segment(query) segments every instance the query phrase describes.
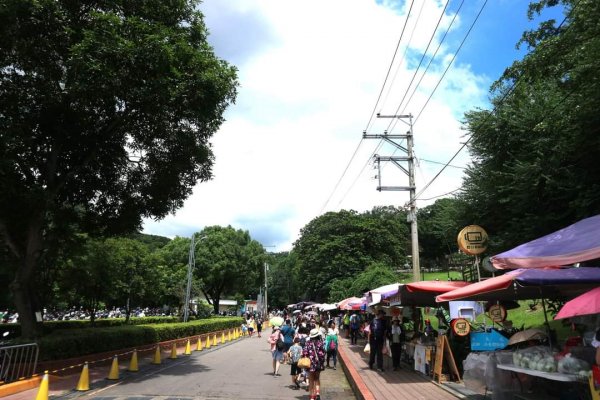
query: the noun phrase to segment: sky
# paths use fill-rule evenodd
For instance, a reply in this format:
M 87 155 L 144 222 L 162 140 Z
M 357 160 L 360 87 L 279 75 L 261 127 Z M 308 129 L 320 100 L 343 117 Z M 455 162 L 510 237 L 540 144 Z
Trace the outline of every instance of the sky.
M 466 139 L 463 121 L 464 112 L 478 108 L 489 108 L 489 87 L 512 62 L 523 57 L 528 49 L 517 50 L 516 45 L 523 32 L 535 28 L 541 20 L 552 18 L 562 22 L 563 15 L 561 9 L 549 10 L 533 21 L 527 19 L 527 0 L 204 0 L 199 7 L 209 31 L 208 41 L 217 56 L 237 68 L 240 85 L 236 102 L 227 109 L 224 122 L 211 141 L 215 158 L 212 181 L 197 184 L 181 209 L 160 221 L 144 220 L 143 233 L 171 237 L 188 237 L 208 226 L 217 225 L 246 230 L 270 252 L 289 251 L 300 236 L 302 228 L 315 218 L 327 212 L 343 210 L 367 211 L 377 206 L 405 206 L 410 198 L 408 191 L 377 191 L 378 186 L 408 186 L 408 176 L 392 163 L 382 162 L 380 170 L 374 169 L 373 156 L 402 156 L 402 152 L 378 139 L 363 139 L 363 135 L 404 134 L 410 129 L 408 118 L 380 118 L 376 116 L 412 115 L 416 162 L 415 175 L 418 209 L 431 204 L 437 199 L 450 196 L 460 188 L 464 170 L 470 159 L 467 150 L 458 151 Z M 434 178 L 452 158 L 450 165 Z M 397 142 L 406 148 L 406 140 Z

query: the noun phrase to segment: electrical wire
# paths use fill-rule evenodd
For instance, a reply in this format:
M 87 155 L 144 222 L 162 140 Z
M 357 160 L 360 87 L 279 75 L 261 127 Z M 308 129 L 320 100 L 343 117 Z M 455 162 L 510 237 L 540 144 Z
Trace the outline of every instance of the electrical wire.
M 417 67 L 415 70 L 413 75 L 405 92 L 394 114 L 397 115 L 406 97 L 409 92 L 412 85 L 423 62 L 427 54 L 427 52 L 433 40 L 445 13 L 448 6 L 451 0 L 447 0 L 447 1 L 439 17 L 434 30 L 424 51 Z M 391 120 L 388 126 L 388 131 L 392 124 Z
M 492 114 L 494 114 L 498 107 L 503 104 L 506 99 L 516 88 L 520 82 L 520 79 L 524 76 L 522 75 L 513 80 L 511 87 L 508 89 L 490 112 L 486 116 L 478 126 L 474 129 L 472 134 L 469 137 L 455 153 L 451 158 L 429 182 L 414 197 L 413 201 L 419 200 L 419 198 L 422 194 L 439 176 L 450 164 L 456 157 L 468 144 L 476 133 L 485 125 Z M 564 18 L 555 31 L 559 31 L 562 26 L 570 16 L 580 3 L 580 1 L 578 1 Z M 554 106 L 553 110 L 555 109 L 571 95 L 573 91 L 571 91 L 561 99 L 561 101 Z M 410 206 L 410 202 L 407 202 L 406 207 Z M 547 113 L 549 116 L 551 113 Z
M 400 37 L 398 40 L 395 51 L 389 66 L 382 86 L 376 102 L 374 106 L 368 121 L 367 125 L 364 130 L 365 132 L 369 130 L 370 127 L 378 105 L 385 87 L 391 71 L 399 48 L 411 13 L 412 8 L 414 4 L 414 0 L 412 0 L 405 22 L 402 29 Z
M 414 0 L 412 1 L 399 38 L 391 61 L 382 86 L 376 102 L 371 113 L 364 132 L 366 133 L 369 129 L 384 90 L 391 71 L 407 25 L 414 4 Z M 322 214 L 339 186 L 353 161 L 364 139 L 361 138 L 358 145 L 331 193 L 321 208 L 320 214 Z M 381 144 L 381 140 L 380 143 L 360 172 L 358 176 L 360 176 L 368 164 L 369 160 L 371 159 Z M 357 177 L 354 182 L 359 178 Z
M 421 114 L 428 104 L 431 98 L 432 98 L 443 79 L 456 58 L 458 54 L 465 42 L 473 28 L 475 24 L 478 20 L 484 9 L 486 5 L 488 0 L 485 0 L 479 11 L 462 41 L 451 60 L 427 100 L 415 118 L 413 122 L 413 126 L 416 124 Z

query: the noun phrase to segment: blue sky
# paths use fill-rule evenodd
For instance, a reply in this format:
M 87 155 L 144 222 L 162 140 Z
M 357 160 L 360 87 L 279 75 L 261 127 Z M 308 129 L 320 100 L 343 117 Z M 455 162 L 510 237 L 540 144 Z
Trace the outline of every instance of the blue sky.
M 197 185 L 182 209 L 161 221 L 145 221 L 143 232 L 170 237 L 190 235 L 209 225 L 231 226 L 249 231 L 253 238 L 275 251 L 290 250 L 302 227 L 324 212 L 351 209 L 361 212 L 380 205 L 402 206 L 408 201 L 409 192 L 377 192 L 372 154 L 393 155 L 393 148 L 376 140 L 361 140 L 363 130 L 373 134 L 402 133 L 407 126 L 374 117 L 373 111 L 383 114 L 412 113 L 415 117 L 414 131 L 417 193 L 428 184 L 441 168 L 459 149 L 464 138 L 461 121 L 465 111 L 487 106 L 490 86 L 514 60 L 522 57 L 527 49 L 516 50 L 515 46 L 523 31 L 537 27 L 537 21 L 529 21 L 526 14 L 528 2 L 524 0 L 488 0 L 478 21 L 443 79 L 442 75 L 484 2 L 480 0 L 465 0 L 455 22 L 450 24 L 462 0 L 450 0 L 420 71 L 415 70 L 446 4 L 445 0 L 415 0 L 407 22 L 411 1 L 385 0 L 205 0 L 200 7 L 210 32 L 208 40 L 218 56 L 238 68 L 240 84 L 237 102 L 226 111 L 226 120 L 212 140 L 216 160 L 211 181 Z M 460 187 L 463 168 L 469 163 L 469 154 L 463 150 L 445 171 L 417 199 L 418 208 L 430 204 L 437 198 Z M 409 179 L 397 168 L 386 164 L 381 171 L 382 185 L 406 186 Z M 448 27 L 448 34 L 428 71 L 421 79 L 424 69 Z M 562 21 L 561 9 L 543 15 Z M 406 21 L 406 28 L 393 62 L 393 56 Z

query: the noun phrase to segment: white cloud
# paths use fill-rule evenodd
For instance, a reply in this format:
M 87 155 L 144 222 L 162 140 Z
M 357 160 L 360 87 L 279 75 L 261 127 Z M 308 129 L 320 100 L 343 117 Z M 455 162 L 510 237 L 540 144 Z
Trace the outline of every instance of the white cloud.
M 365 140 L 328 205 L 323 207 L 360 140 L 380 91 L 399 37 L 408 7 L 394 8 L 394 2 L 377 3 L 363 0 L 285 1 L 206 0 L 201 7 L 212 36 L 208 36 L 217 54 L 238 67 L 241 86 L 237 101 L 226 113 L 227 120 L 213 139 L 215 156 L 214 180 L 198 185 L 182 210 L 160 222 L 146 221 L 145 233 L 169 236 L 186 236 L 208 225 L 228 225 L 247 230 L 265 246 L 276 245 L 275 250 L 289 250 L 302 227 L 322 212 L 343 208 L 364 211 L 378 205 L 403 205 L 408 199 L 408 192 L 376 192 L 377 182 L 369 178 L 377 173 L 369 166 L 363 169 L 377 145 L 377 140 Z M 443 162 L 450 158 L 464 140 L 459 121 L 464 111 L 483 103 L 487 89 L 487 78 L 476 75 L 466 64 L 458 64 L 451 69 L 415 125 L 415 152 L 419 158 Z M 393 115 L 414 71 L 407 68 L 407 64 L 414 68 L 427 44 L 443 7 L 442 2 L 430 0 L 425 3 L 418 24 L 413 13 L 392 70 L 394 86 L 384 91 L 385 102 L 375 111 Z M 417 116 L 439 79 L 445 64 L 434 63 L 406 110 Z M 456 189 L 460 184 L 461 170 L 450 168 L 422 196 L 427 198 Z M 418 192 L 442 166 L 422 161 L 416 175 Z M 408 186 L 408 179 L 394 166 L 386 165 L 382 175 L 388 185 Z M 382 133 L 391 120 L 374 120 L 368 133 Z M 401 65 L 397 68 L 411 33 L 411 47 Z M 452 164 L 464 165 L 468 160 L 465 152 Z M 391 155 L 393 150 L 388 145 L 379 150 L 380 155 Z M 398 124 L 392 133 L 403 133 L 406 127 Z M 450 19 L 447 15 L 443 22 L 447 26 Z

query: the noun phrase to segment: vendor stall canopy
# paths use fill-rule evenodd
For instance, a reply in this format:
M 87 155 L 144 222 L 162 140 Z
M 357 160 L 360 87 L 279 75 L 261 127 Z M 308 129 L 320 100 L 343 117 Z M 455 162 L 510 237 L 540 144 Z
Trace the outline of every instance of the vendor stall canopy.
M 600 258 L 600 214 L 580 221 L 574 224 L 550 234 L 518 246 L 511 250 L 501 253 L 490 258 L 493 266 L 498 269 L 536 268 L 571 265 L 590 260 Z
M 436 302 L 443 302 L 464 299 L 480 301 L 509 300 L 520 300 L 544 298 L 548 298 L 568 300 L 600 285 L 600 268 L 592 267 L 581 267 L 578 268 L 519 269 L 447 292 L 436 297 Z

